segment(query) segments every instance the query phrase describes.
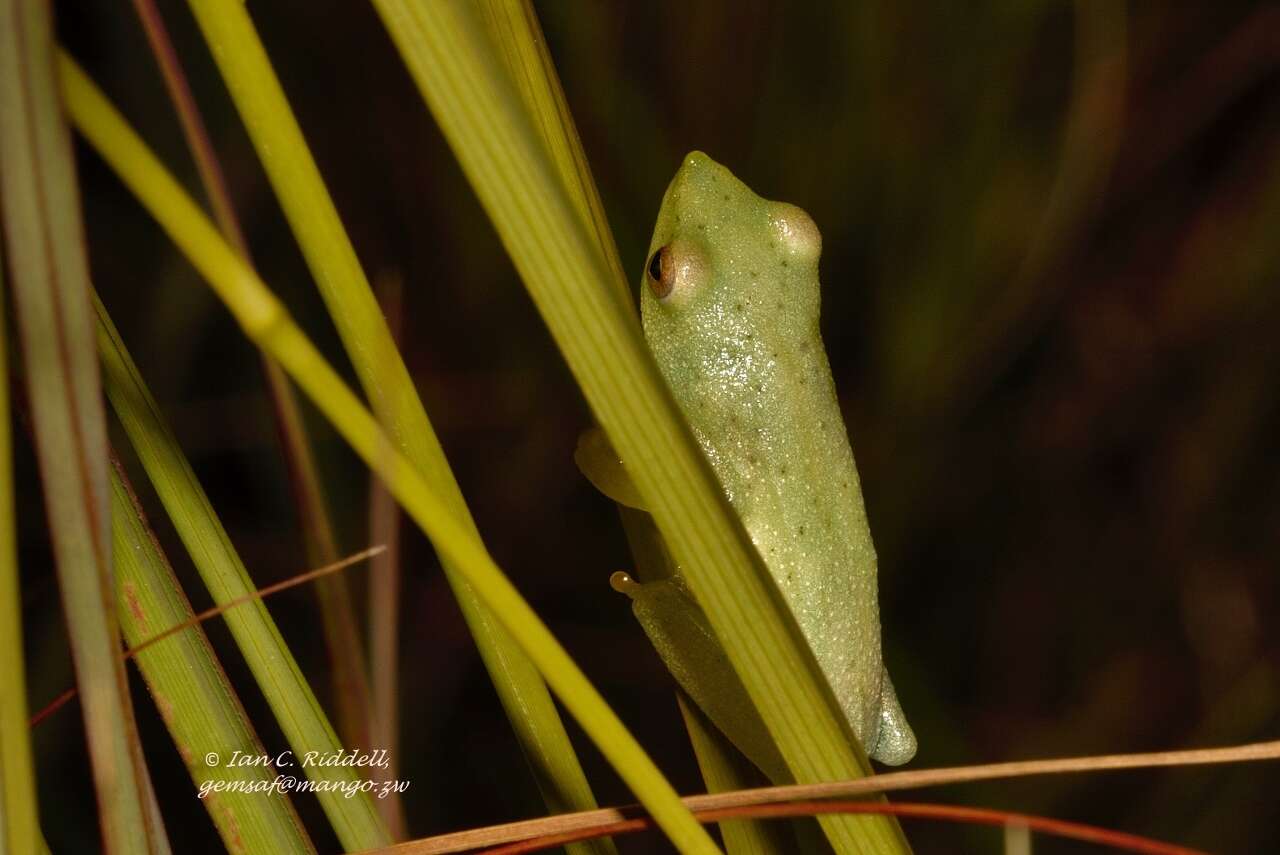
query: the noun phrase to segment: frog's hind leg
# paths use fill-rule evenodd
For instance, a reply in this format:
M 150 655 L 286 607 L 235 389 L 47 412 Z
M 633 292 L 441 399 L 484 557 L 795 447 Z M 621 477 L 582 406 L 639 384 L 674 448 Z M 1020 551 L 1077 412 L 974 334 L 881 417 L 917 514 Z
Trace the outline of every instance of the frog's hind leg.
M 917 748 L 917 741 L 901 707 L 888 672 L 884 669 L 882 676 L 880 715 L 878 734 L 875 746 L 870 752 L 871 757 L 884 764 L 894 766 L 906 763 L 915 755 Z
M 599 427 L 591 427 L 580 433 L 574 455 L 575 461 L 582 474 L 601 492 L 621 505 L 643 511 L 649 510 L 626 470 L 620 457 L 614 449 L 605 433 Z

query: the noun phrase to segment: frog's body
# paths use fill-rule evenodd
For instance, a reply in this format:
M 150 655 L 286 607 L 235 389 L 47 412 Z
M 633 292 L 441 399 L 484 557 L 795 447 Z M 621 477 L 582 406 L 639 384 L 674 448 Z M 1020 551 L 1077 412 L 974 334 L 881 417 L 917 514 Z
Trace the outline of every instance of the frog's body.
M 877 598 L 876 560 L 853 458 L 819 331 L 819 288 L 817 266 L 822 240 L 810 217 L 795 206 L 761 199 L 720 165 L 698 152 L 688 155 L 666 192 L 653 236 L 641 299 L 644 332 L 658 364 L 729 499 L 782 592 L 848 720 L 870 755 L 886 763 L 903 763 L 915 753 L 915 742 L 882 663 Z

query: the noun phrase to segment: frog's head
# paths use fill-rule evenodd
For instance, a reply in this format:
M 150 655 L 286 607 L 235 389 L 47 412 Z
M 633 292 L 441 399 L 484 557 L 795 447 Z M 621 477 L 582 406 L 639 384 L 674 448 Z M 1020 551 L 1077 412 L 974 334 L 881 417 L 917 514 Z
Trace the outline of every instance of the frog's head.
M 817 266 L 822 241 L 814 221 L 798 206 L 762 199 L 724 167 L 699 151 L 688 154 L 666 191 L 656 224 L 642 282 L 641 309 L 651 344 L 655 336 L 675 335 L 690 322 L 704 328 L 716 317 L 739 316 L 736 327 L 769 328 L 787 319 L 802 326 L 816 325 L 818 305 Z

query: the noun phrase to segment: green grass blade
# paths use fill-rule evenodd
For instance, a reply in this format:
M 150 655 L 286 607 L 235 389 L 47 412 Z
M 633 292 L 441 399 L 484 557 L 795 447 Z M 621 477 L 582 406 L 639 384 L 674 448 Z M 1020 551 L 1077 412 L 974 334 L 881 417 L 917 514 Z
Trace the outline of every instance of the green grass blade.
M 622 305 L 609 281 L 609 267 L 583 226 L 509 84 L 484 47 L 485 39 L 470 4 L 447 0 L 426 5 L 399 0 L 373 0 L 408 67 L 490 217 L 602 427 L 624 460 L 672 551 L 798 782 L 855 778 L 869 773 L 869 763 L 849 729 L 776 587 L 727 504 L 653 364 L 629 306 Z M 839 852 L 902 852 L 908 848 L 895 821 L 887 818 L 825 817 L 821 823 Z
M 765 786 L 771 783 L 716 727 L 692 698 L 678 687 L 675 695 L 707 792 L 714 793 Z M 650 514 L 619 504 L 618 511 L 634 559 L 637 578 L 644 584 L 670 577 L 674 571 Z M 786 840 L 785 823 L 745 819 L 720 822 L 719 827 L 728 855 L 767 855 L 789 852 L 795 845 Z
M 535 128 L 547 151 L 574 208 L 583 219 L 609 267 L 610 279 L 623 303 L 631 307 L 634 303 L 602 202 L 531 0 L 480 0 L 477 4 L 487 28 Z
M 224 242 L 213 226 L 82 71 L 64 54 L 58 68 L 72 121 L 155 218 L 231 310 L 250 338 L 277 360 L 383 482 L 438 549 L 465 576 L 465 580 L 525 651 L 574 717 L 682 852 L 717 853 L 714 843 L 679 800 L 674 790 L 485 550 L 473 531 L 455 516 L 445 499 L 431 489 L 417 467 L 391 445 L 391 439 L 291 320 L 280 302 Z
M 279 772 L 295 771 L 258 766 L 227 767 L 226 762 L 236 752 L 256 758 L 266 753 L 216 659 L 203 630 L 197 624 L 139 652 L 135 659 L 152 697 L 196 786 L 196 794 L 223 781 L 268 786 Z M 192 610 L 156 541 L 125 477 L 117 468 L 112 471 L 112 524 L 117 574 L 117 605 L 123 633 L 130 647 L 192 618 Z M 315 852 L 285 792 L 264 795 L 264 791 L 213 790 L 202 799 L 228 851 L 267 855 Z M 209 754 L 217 755 L 217 761 L 209 763 Z
M 338 731 L 348 746 L 370 749 L 370 689 L 358 630 L 345 575 L 333 575 L 317 580 L 315 587 L 332 674 L 331 693 Z M 320 477 L 293 391 L 279 366 L 264 355 L 262 365 L 275 416 L 309 566 L 323 566 L 337 561 L 339 556 Z M 243 258 L 252 263 L 216 154 L 174 48 L 154 0 L 133 0 L 186 140 L 219 228 Z M 399 793 L 380 801 L 398 805 Z
M 401 358 L 378 305 L 247 13 L 242 4 L 194 0 L 190 4 L 235 102 L 372 407 L 396 444 L 474 536 L 479 536 L 442 449 Z M 461 580 L 458 570 L 442 555 L 443 567 L 548 808 L 553 812 L 595 808 L 596 803 L 552 699 L 536 669 Z M 582 850 L 613 851 L 611 845 L 591 843 Z
M 334 574 L 316 580 L 315 589 L 331 674 L 329 695 L 343 742 L 350 747 L 366 749 L 385 747 L 372 742 L 370 677 L 365 666 L 364 649 L 346 575 Z M 340 557 L 318 468 L 294 391 L 282 369 L 270 358 L 263 354 L 263 366 L 300 526 L 307 566 L 317 567 L 335 563 Z M 382 802 L 400 802 L 399 794 L 393 794 Z
M 1 0 L 0 5 L 0 194 L 35 442 L 64 610 L 82 701 L 82 709 L 105 849 L 110 853 L 159 852 L 165 849 L 159 815 L 151 812 L 145 766 L 134 723 L 113 608 L 106 431 L 92 332 L 87 265 L 69 135 L 60 107 L 55 83 L 50 5 L 40 0 Z
M 388 751 L 389 763 L 378 771 L 383 780 L 397 780 L 400 754 L 399 678 L 400 663 L 399 646 L 401 626 L 401 571 L 400 548 L 402 528 L 400 507 L 375 475 L 369 478 L 368 529 L 370 542 L 385 547 L 384 551 L 369 560 L 367 618 L 371 703 L 371 743 Z M 391 273 L 380 277 L 375 287 L 394 340 L 398 345 L 403 324 L 401 277 Z M 401 841 L 408 838 L 407 824 L 402 801 L 398 798 L 379 799 L 379 806 L 394 838 Z
M 708 793 L 717 793 L 770 785 L 768 781 L 716 729 L 695 704 L 678 692 L 677 701 Z M 794 850 L 794 843 L 787 841 L 785 822 L 745 819 L 720 821 L 719 826 L 728 855 L 776 855 Z
M 97 300 L 98 342 L 106 393 L 153 486 L 215 602 L 221 604 L 253 592 L 255 586 L 172 433 L 151 396 L 102 303 Z M 259 600 L 228 611 L 225 619 L 295 755 L 336 752 L 342 748 L 329 722 L 264 603 Z M 389 843 L 387 832 L 370 794 L 365 791 L 349 798 L 338 788 L 360 780 L 355 768 L 311 765 L 302 770 L 311 781 L 335 788 L 317 792 L 317 797 L 342 844 L 349 849 L 371 848 Z
M 36 790 L 29 733 L 20 593 L 16 541 L 7 331 L 4 307 L 3 260 L 0 256 L 0 673 L 5 674 L 5 690 L 0 693 L 0 852 L 36 852 L 42 843 L 38 824 Z

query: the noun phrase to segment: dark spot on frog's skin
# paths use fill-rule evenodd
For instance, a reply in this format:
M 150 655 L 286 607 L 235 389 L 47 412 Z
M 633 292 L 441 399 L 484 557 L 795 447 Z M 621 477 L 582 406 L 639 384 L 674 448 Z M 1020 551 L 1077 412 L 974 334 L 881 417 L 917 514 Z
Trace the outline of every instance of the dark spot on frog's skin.
M 730 197 L 728 193 L 722 195 L 722 197 L 724 201 L 729 201 Z
M 786 260 L 782 260 L 781 262 L 781 266 L 785 268 L 786 267 L 788 266 L 788 262 Z
M 757 458 L 753 455 L 748 455 L 748 462 L 754 466 L 757 462 Z
M 842 482 L 842 488 L 844 489 L 848 489 L 849 485 L 847 481 L 846 482 Z
M 798 531 L 798 536 L 803 537 L 805 533 L 805 527 L 803 526 L 799 526 Z
M 772 352 L 771 353 L 771 358 L 776 359 L 778 358 L 778 354 L 776 351 Z
M 696 227 L 700 230 L 705 230 L 706 228 L 706 224 L 704 223 L 698 223 Z
M 780 310 L 784 309 L 784 302 L 780 300 L 777 304 L 777 308 Z
M 749 271 L 749 275 L 753 280 L 758 279 L 759 275 L 757 271 L 753 270 Z M 757 283 L 753 281 L 753 285 Z
M 787 467 L 784 465 L 780 467 L 779 474 L 784 477 L 787 473 Z
M 739 312 L 743 312 L 743 303 L 737 302 L 734 307 L 735 311 Z

